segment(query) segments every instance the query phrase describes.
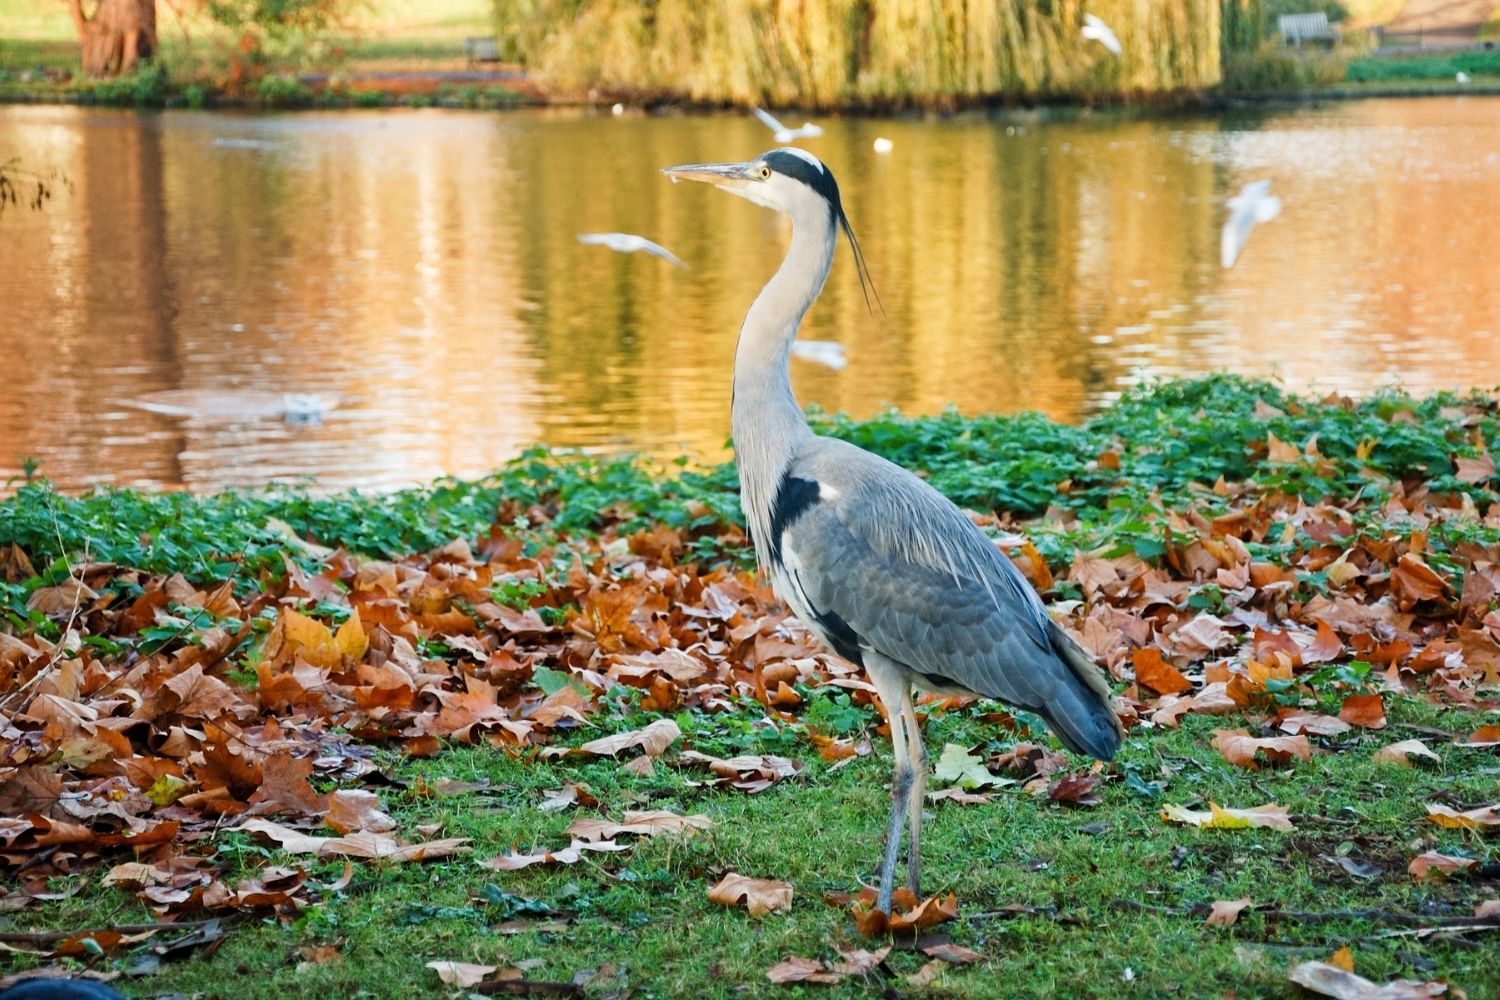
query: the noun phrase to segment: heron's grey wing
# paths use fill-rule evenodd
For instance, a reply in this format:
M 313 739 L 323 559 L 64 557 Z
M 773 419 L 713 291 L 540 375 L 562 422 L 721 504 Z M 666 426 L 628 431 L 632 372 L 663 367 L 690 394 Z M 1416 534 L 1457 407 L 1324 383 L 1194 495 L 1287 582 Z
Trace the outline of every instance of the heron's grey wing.
M 772 548 L 789 601 L 846 657 L 858 661 L 863 649 L 872 649 L 922 675 L 932 687 L 964 689 L 1039 712 L 1071 748 L 1107 758 L 1118 744 L 1118 724 L 1109 706 L 1108 689 L 1096 666 L 1051 620 L 1036 593 L 1015 568 L 954 504 L 905 470 L 844 443 L 818 439 L 808 455 L 793 462 L 786 481 L 816 483 L 816 488 L 803 487 L 800 512 L 786 502 Z
M 775 133 L 781 133 L 787 130 L 774 116 L 756 106 L 753 110 L 758 119 Z

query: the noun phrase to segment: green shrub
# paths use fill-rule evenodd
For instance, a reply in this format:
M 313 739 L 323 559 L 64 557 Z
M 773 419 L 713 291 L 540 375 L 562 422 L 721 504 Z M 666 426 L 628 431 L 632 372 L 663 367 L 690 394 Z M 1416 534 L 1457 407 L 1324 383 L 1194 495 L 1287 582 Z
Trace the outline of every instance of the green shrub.
M 204 85 L 198 82 L 193 82 L 185 86 L 183 90 L 183 98 L 188 107 L 194 109 L 201 109 L 206 106 L 208 94 Z
M 1265 93 L 1301 91 L 1336 85 L 1345 79 L 1348 66 L 1348 59 L 1338 52 L 1326 52 L 1289 50 L 1274 41 L 1266 41 L 1254 52 L 1229 54 L 1225 64 L 1223 90 L 1233 93 Z
M 256 86 L 257 94 L 260 100 L 267 105 L 275 107 L 302 106 L 311 103 L 312 92 L 294 76 L 276 74 L 263 77 Z

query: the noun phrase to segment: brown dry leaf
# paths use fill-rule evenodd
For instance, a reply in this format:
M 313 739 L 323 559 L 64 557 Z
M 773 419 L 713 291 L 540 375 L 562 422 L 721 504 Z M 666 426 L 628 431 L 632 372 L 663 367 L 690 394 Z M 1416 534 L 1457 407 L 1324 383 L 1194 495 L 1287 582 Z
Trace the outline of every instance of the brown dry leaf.
M 1435 763 L 1441 764 L 1441 758 L 1419 740 L 1410 739 L 1388 745 L 1375 752 L 1372 758 L 1378 762 L 1410 767 L 1412 762 L 1411 757 L 1419 757 L 1429 759 Z
M 712 820 L 705 814 L 682 815 L 666 810 L 627 811 L 621 823 L 590 817 L 578 817 L 563 831 L 577 840 L 591 843 L 614 838 L 623 834 L 650 836 L 672 833 L 692 833 L 712 827 Z
M 1048 801 L 1090 807 L 1097 806 L 1100 801 L 1093 791 L 1102 779 L 1097 775 L 1067 775 L 1045 787 Z
M 1228 762 L 1249 769 L 1258 769 L 1259 764 L 1255 759 L 1257 753 L 1263 753 L 1269 761 L 1275 764 L 1287 764 L 1294 757 L 1305 762 L 1311 760 L 1311 748 L 1306 735 L 1264 738 L 1251 737 L 1245 729 L 1230 730 L 1215 730 L 1213 745 Z
M 1457 829 L 1466 829 L 1480 832 L 1500 826 L 1500 806 L 1486 806 L 1460 812 L 1441 804 L 1427 806 L 1427 819 L 1440 826 Z
M 308 780 L 314 771 L 312 758 L 296 758 L 288 751 L 280 750 L 261 761 L 262 782 L 250 799 L 251 806 L 261 806 L 251 811 L 260 814 L 288 811 L 303 815 L 317 815 L 326 809 L 325 799 L 313 789 Z
M 1381 694 L 1369 694 L 1365 695 L 1351 695 L 1344 699 L 1338 718 L 1351 725 L 1374 729 L 1384 728 L 1387 723 L 1383 700 Z
M 1313 961 L 1298 964 L 1290 972 L 1291 981 L 1315 993 L 1341 1000 L 1421 1000 L 1442 995 L 1447 989 L 1446 984 L 1435 982 L 1420 983 L 1402 979 L 1381 985 L 1325 962 Z
M 1475 916 L 1482 919 L 1500 919 L 1500 899 L 1489 899 L 1481 902 L 1475 906 L 1474 913 Z
M 948 963 L 940 959 L 932 959 L 924 964 L 918 971 L 907 976 L 905 981 L 912 986 L 923 987 L 931 985 L 948 967 Z
M 387 833 L 396 829 L 396 823 L 392 817 L 380 810 L 378 798 L 374 793 L 364 790 L 346 790 L 336 790 L 328 797 L 328 810 L 324 823 L 342 835 L 358 831 L 367 831 L 373 833 Z
M 1456 457 L 1455 462 L 1456 469 L 1455 476 L 1461 482 L 1475 484 L 1486 482 L 1496 475 L 1496 464 L 1493 458 L 1488 454 L 1482 454 L 1478 458 Z
M 1408 871 L 1416 881 L 1422 881 L 1446 877 L 1455 873 L 1463 873 L 1477 866 L 1479 862 L 1475 859 L 1446 855 L 1432 850 L 1412 859 L 1408 866 Z
M 902 887 L 896 890 L 892 900 L 892 912 L 889 918 L 874 906 L 877 895 L 873 888 L 866 887 L 855 897 L 852 912 L 856 927 L 866 937 L 881 937 L 887 935 L 911 935 L 958 916 L 958 902 L 955 894 L 950 893 L 947 897 L 933 896 L 919 903 L 909 889 Z
M 923 946 L 919 949 L 926 955 L 953 964 L 967 964 L 978 963 L 986 960 L 986 955 L 951 942 L 940 942 L 932 945 Z
M 1164 820 L 1204 828 L 1227 829 L 1240 829 L 1257 827 L 1288 831 L 1292 830 L 1293 826 L 1285 808 L 1272 804 L 1246 809 L 1223 808 L 1211 802 L 1209 811 L 1196 811 L 1187 809 L 1179 805 L 1169 804 L 1162 808 L 1161 815 Z
M 312 854 L 319 857 L 339 856 L 396 862 L 436 860 L 467 851 L 468 838 L 452 838 L 413 844 L 401 844 L 390 838 L 367 832 L 361 832 L 335 838 L 314 837 L 261 819 L 251 819 L 239 827 L 242 831 L 259 834 L 276 843 L 281 849 L 294 854 Z
M 791 883 L 752 878 L 730 872 L 708 890 L 708 897 L 711 902 L 734 909 L 743 901 L 750 917 L 761 918 L 772 912 L 788 912 L 792 906 L 793 888 Z
M 1391 589 L 1401 611 L 1410 610 L 1415 604 L 1425 601 L 1438 601 L 1444 598 L 1448 589 L 1446 582 L 1417 554 L 1409 552 L 1401 556 L 1391 571 Z
M 533 854 L 523 854 L 513 853 L 494 857 L 481 862 L 481 866 L 492 870 L 505 871 L 518 870 L 538 864 L 574 864 L 580 860 L 585 852 L 617 852 L 629 850 L 630 845 L 611 840 L 592 842 L 574 840 L 568 847 L 555 851 L 545 851 Z
M 1483 747 L 1500 746 L 1500 725 L 1487 725 L 1481 727 L 1463 741 L 1462 745 L 1474 747 Z
M 767 971 L 767 978 L 771 983 L 779 985 L 798 982 L 809 982 L 825 984 L 836 984 L 842 981 L 843 976 L 830 971 L 819 961 L 798 956 L 790 956 Z
M 452 961 L 429 961 L 425 967 L 435 970 L 443 984 L 463 989 L 477 985 L 489 975 L 497 971 L 500 967 Z
M 929 801 L 935 802 L 942 801 L 951 801 L 959 805 L 977 805 L 986 804 L 991 801 L 991 795 L 986 793 L 977 794 L 968 792 L 958 787 L 953 787 L 929 791 L 925 794 Z
M 683 737 L 680 728 L 674 720 L 664 717 L 653 722 L 643 729 L 616 734 L 591 741 L 577 748 L 577 752 L 613 756 L 622 750 L 639 746 L 647 756 L 655 757 L 664 752 L 669 745 Z
M 1139 683 L 1162 695 L 1172 695 L 1190 690 L 1194 686 L 1181 672 L 1163 661 L 1160 649 L 1153 647 L 1146 647 L 1136 650 L 1133 661 L 1136 678 Z
M 1248 898 L 1236 900 L 1222 900 L 1214 901 L 1211 905 L 1211 910 L 1204 923 L 1209 926 L 1230 926 L 1236 922 L 1241 911 L 1252 905 L 1252 900 Z
M 1293 464 L 1298 464 L 1302 462 L 1304 457 L 1301 451 L 1294 445 L 1277 438 L 1275 434 L 1268 431 L 1266 440 L 1267 460 L 1274 463 Z
M 1350 724 L 1336 717 L 1314 712 L 1298 711 L 1283 716 L 1278 725 L 1284 731 L 1295 734 L 1306 734 L 1326 736 L 1338 735 L 1348 731 L 1352 728 Z

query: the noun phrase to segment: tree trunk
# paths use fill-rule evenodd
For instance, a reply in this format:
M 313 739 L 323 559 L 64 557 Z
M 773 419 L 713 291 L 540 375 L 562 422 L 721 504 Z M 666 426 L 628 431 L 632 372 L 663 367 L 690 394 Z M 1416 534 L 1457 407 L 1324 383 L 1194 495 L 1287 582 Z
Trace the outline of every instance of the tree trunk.
M 85 15 L 82 0 L 69 0 L 71 13 L 81 48 L 82 66 L 84 73 L 91 76 L 113 76 L 133 70 L 139 61 L 150 59 L 156 44 L 156 16 L 154 0 L 99 0 L 91 18 Z

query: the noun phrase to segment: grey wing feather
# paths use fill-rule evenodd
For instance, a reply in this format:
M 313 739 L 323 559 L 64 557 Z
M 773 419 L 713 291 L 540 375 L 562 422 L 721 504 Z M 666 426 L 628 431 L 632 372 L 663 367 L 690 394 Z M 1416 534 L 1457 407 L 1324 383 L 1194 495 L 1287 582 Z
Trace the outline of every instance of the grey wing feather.
M 1072 749 L 1108 758 L 1119 743 L 1119 725 L 1109 705 L 1108 688 L 1097 666 L 1050 618 L 1038 596 L 1014 566 L 954 504 L 909 472 L 843 442 L 816 439 L 806 453 L 793 463 L 789 474 L 827 484 L 826 497 L 785 529 L 780 545 L 787 554 L 787 574 L 815 613 L 837 615 L 863 644 L 925 676 L 930 686 L 960 688 L 1039 712 Z

